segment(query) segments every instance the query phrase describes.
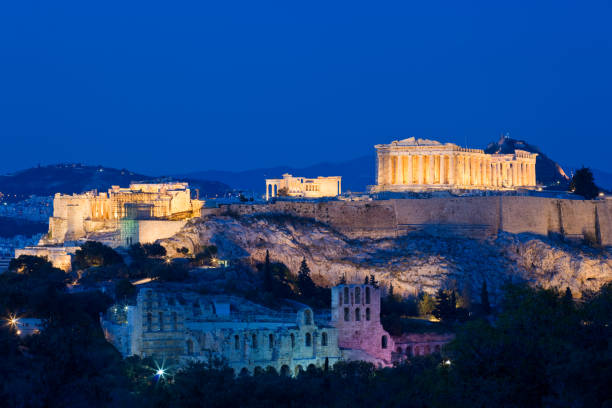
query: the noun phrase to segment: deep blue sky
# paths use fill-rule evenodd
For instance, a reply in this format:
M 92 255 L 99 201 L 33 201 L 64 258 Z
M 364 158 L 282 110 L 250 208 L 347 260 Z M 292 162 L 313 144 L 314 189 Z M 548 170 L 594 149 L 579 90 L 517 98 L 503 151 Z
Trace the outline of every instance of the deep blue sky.
M 612 1 L 412 1 L 388 2 L 202 1 L 3 1 L 0 7 L 0 173 L 36 165 L 67 161 L 123 167 L 150 174 L 177 173 L 208 169 L 244 169 L 285 164 L 301 166 L 324 160 L 338 161 L 372 153 L 374 144 L 414 136 L 480 147 L 506 133 L 537 145 L 560 163 L 588 165 L 612 172 Z

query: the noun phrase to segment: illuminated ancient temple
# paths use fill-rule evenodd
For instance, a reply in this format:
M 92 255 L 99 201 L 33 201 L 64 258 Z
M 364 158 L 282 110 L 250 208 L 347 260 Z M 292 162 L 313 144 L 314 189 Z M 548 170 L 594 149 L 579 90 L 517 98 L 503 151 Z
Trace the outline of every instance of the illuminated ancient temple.
M 444 144 L 430 140 L 410 138 L 374 146 L 377 150 L 377 185 L 371 187 L 372 192 L 387 191 L 416 191 L 446 189 L 465 189 L 504 190 L 536 187 L 535 167 L 537 154 L 517 149 L 513 154 L 486 154 L 483 150 L 464 148 L 451 143 Z

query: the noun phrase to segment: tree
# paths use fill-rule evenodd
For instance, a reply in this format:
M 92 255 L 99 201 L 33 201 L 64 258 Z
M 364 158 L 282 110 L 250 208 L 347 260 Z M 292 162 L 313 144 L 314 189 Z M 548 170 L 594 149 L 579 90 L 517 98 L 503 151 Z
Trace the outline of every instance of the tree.
M 436 298 L 436 305 L 434 310 L 433 315 L 437 318 L 444 321 L 453 321 L 456 317 L 456 298 L 454 294 L 454 290 L 446 291 L 442 289 L 439 289 Z
M 123 264 L 123 258 L 113 249 L 97 241 L 87 241 L 82 245 L 80 249 L 76 251 L 73 263 L 82 269 L 92 267 L 107 266 L 115 264 Z
M 482 312 L 486 315 L 489 315 L 491 312 L 491 308 L 488 295 L 487 285 L 486 281 L 483 281 L 483 284 L 481 288 L 481 292 L 480 296 Z
M 369 284 L 374 287 L 377 288 L 379 287 L 378 280 L 377 282 L 373 274 L 371 274 L 369 278 Z
M 269 251 L 270 250 L 266 250 L 265 263 L 264 261 L 263 270 L 263 283 L 264 291 L 269 292 L 273 291 L 273 283 L 270 258 Z
M 216 262 L 215 261 L 215 257 L 218 251 L 216 245 L 211 245 L 209 246 L 204 246 L 203 250 L 197 254 L 194 259 L 194 264 L 201 266 L 215 266 Z
M 134 298 L 137 292 L 136 287 L 127 279 L 122 279 L 117 281 L 115 285 L 115 298 L 117 301 Z
M 277 196 L 282 197 L 290 196 L 289 195 L 289 193 L 288 188 L 284 187 L 277 190 Z
M 596 198 L 599 192 L 599 189 L 594 182 L 594 177 L 591 170 L 587 167 L 583 167 L 578 169 L 574 175 L 570 184 L 569 190 L 574 193 L 582 196 L 586 199 L 591 199 Z
M 418 303 L 418 311 L 421 316 L 428 316 L 432 315 L 436 305 L 434 297 L 426 293 L 424 293 Z
M 313 298 L 316 294 L 316 286 L 312 279 L 310 275 L 310 270 L 308 266 L 305 258 L 303 258 L 300 267 L 297 278 L 297 284 L 300 295 L 301 295 L 307 298 Z

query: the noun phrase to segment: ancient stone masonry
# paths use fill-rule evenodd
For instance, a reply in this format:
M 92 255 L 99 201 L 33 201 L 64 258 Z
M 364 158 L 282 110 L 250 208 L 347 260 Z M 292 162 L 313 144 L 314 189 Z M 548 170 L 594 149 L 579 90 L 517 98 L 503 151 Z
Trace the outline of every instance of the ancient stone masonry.
M 266 200 L 278 196 L 280 190 L 285 190 L 286 194 L 291 197 L 319 198 L 324 197 L 334 197 L 341 194 L 341 177 L 337 176 L 329 177 L 321 177 L 313 178 L 295 177 L 290 174 L 283 174 L 283 179 L 266 179 Z
M 483 150 L 463 148 L 451 143 L 442 144 L 436 141 L 410 138 L 399 141 L 394 141 L 389 144 L 376 145 L 377 155 L 377 185 L 371 188 L 372 192 L 387 191 L 417 191 L 443 189 L 475 189 L 498 190 L 524 188 L 534 188 L 536 184 L 535 166 L 537 154 L 517 149 L 514 154 L 485 154 Z
M 101 321 L 107 339 L 112 342 L 124 356 L 136 355 L 175 359 L 182 363 L 213 358 L 224 359 L 236 374 L 258 372 L 273 367 L 277 372 L 287 375 L 292 375 L 311 366 L 322 367 L 333 364 L 341 359 L 336 329 L 320 321 L 310 308 L 297 304 L 292 311 L 276 312 L 242 299 L 228 296 L 203 296 L 196 293 L 184 292 L 175 293 L 143 287 L 139 292 L 136 306 L 113 306 Z
M 132 183 L 127 189 L 114 186 L 105 193 L 90 192 L 70 195 L 56 194 L 54 200 L 54 212 L 49 221 L 49 234 L 41 241 L 41 245 L 53 245 L 85 238 L 88 234 L 104 231 L 117 233 L 123 226 L 122 239 L 117 238 L 117 245 L 147 241 L 138 238 L 140 234 L 148 237 L 150 228 L 169 229 L 170 235 L 177 232 L 187 219 L 200 215 L 203 202 L 199 200 L 193 200 L 187 183 L 168 183 L 156 184 Z M 149 226 L 150 221 L 158 221 L 155 225 Z M 122 223 L 122 219 L 133 221 Z M 167 224 L 160 225 L 159 221 L 163 221 Z
M 348 359 L 364 359 L 384 365 L 391 365 L 391 354 L 394 347 L 393 338 L 383 329 L 380 319 L 380 289 L 370 285 L 361 285 L 345 284 L 332 287 L 332 312 L 331 319 L 332 323 L 338 330 L 338 345 L 347 351 L 342 351 Z M 370 358 L 364 358 L 363 353 Z
M 411 231 L 421 230 L 458 235 L 479 237 L 496 234 L 502 231 L 515 234 L 530 233 L 544 236 L 558 234 L 570 239 L 586 239 L 603 246 L 612 246 L 612 200 L 575 200 L 525 196 L 491 196 L 487 197 L 467 197 L 377 200 L 369 202 L 354 202 L 336 201 L 312 203 L 308 202 L 280 202 L 262 205 L 233 204 L 227 207 L 234 214 L 283 213 L 312 219 L 329 225 L 350 238 L 378 238 L 399 236 Z

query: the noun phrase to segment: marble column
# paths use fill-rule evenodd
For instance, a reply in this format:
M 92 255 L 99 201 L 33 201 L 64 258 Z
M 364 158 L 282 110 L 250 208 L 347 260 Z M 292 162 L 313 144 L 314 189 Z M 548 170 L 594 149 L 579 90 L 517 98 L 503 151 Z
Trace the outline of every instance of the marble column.
M 385 184 L 383 168 L 384 161 L 383 163 L 384 158 L 380 152 L 378 152 L 377 157 L 377 182 L 380 186 L 381 185 Z
M 424 159 L 423 155 L 418 155 L 418 183 L 419 185 L 423 185 L 424 183 Z
M 446 165 L 445 161 L 445 157 L 446 156 L 442 155 L 440 157 L 440 171 L 439 176 L 440 184 L 447 184 L 445 179 L 446 177 L 446 172 L 445 165 Z
M 448 176 L 448 184 L 453 185 L 455 184 L 455 166 L 454 157 L 451 153 L 448 158 L 448 164 L 449 162 L 448 171 L 449 169 Z
M 433 184 L 434 182 L 434 173 L 435 169 L 434 168 L 435 160 L 433 155 L 429 155 L 428 158 L 428 163 L 427 180 L 427 184 Z
M 396 159 L 395 178 L 395 184 L 399 185 L 403 184 L 402 179 L 402 162 L 401 157 L 402 157 L 399 153 L 397 156 L 396 154 Z
M 406 161 L 406 175 L 405 184 L 413 184 L 413 160 L 411 155 L 407 155 L 406 157 L 405 155 Z

